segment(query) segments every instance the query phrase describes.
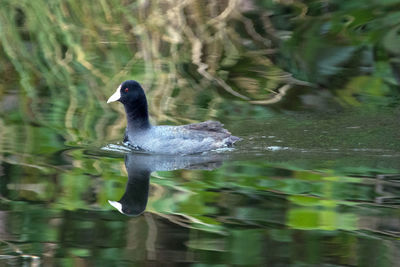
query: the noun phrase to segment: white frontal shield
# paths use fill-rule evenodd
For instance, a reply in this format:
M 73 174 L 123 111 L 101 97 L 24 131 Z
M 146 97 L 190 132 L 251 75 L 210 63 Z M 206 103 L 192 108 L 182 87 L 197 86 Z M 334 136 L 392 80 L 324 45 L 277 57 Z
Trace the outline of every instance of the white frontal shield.
M 120 91 L 121 87 L 121 84 L 117 89 L 114 94 L 110 96 L 111 97 L 107 100 L 107 104 L 108 103 L 114 102 L 120 99 L 121 95 Z

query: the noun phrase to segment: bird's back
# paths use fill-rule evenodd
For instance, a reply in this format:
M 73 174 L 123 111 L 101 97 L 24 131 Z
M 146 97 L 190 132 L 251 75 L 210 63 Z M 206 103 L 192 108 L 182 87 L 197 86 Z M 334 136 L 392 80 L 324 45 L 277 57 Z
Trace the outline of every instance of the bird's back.
M 153 126 L 143 131 L 128 134 L 129 142 L 133 145 L 150 152 L 166 154 L 193 154 L 225 147 L 229 147 L 234 143 L 241 139 L 235 136 L 232 136 L 230 132 L 223 128 L 223 124 L 216 121 L 208 121 L 204 122 L 180 126 Z

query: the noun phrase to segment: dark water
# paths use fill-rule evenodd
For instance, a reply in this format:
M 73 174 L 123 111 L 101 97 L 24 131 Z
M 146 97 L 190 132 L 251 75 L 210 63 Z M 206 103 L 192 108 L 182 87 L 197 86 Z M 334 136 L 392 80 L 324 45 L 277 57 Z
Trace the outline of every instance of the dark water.
M 397 266 L 400 261 L 400 25 L 400 2 L 395 0 L 375 1 L 185 1 L 176 4 L 168 1 L 60 1 L 56 2 L 3 0 L 0 5 L 0 265 L 5 266 L 291 266 Z M 106 100 L 125 79 L 137 79 L 146 88 L 152 123 L 175 125 L 212 119 L 221 121 L 234 134 L 244 139 L 233 150 L 186 156 L 166 156 L 127 152 L 119 145 L 126 126 L 122 106 L 116 103 L 107 105 Z

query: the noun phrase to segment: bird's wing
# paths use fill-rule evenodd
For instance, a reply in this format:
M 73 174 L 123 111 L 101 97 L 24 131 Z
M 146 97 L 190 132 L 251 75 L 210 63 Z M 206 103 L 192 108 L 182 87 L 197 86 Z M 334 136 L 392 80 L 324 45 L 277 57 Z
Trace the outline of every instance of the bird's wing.
M 230 135 L 231 133 L 222 126 L 225 126 L 221 123 L 217 121 L 213 121 L 209 120 L 204 122 L 190 124 L 182 126 L 184 128 L 189 130 L 208 131 L 213 132 L 226 134 Z

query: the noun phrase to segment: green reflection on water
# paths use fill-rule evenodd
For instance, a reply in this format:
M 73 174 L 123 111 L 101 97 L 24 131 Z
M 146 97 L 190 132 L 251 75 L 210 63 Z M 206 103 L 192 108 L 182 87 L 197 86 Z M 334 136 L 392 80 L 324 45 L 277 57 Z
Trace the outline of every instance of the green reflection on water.
M 399 240 L 399 123 L 399 65 L 398 1 L 271 1 L 181 2 L 151 1 L 126 2 L 114 1 L 19 1 L 3 0 L 0 6 L 0 169 L 1 182 L 0 262 L 16 266 L 25 262 L 71 266 L 76 265 L 107 265 L 152 262 L 253 265 L 311 265 L 390 266 L 398 262 Z M 149 199 L 145 214 L 134 219 L 120 215 L 107 202 L 118 199 L 124 194 L 127 178 L 122 155 L 98 151 L 101 146 L 121 139 L 125 125 L 122 106 L 107 106 L 105 101 L 122 80 L 134 78 L 144 84 L 149 101 L 153 122 L 175 124 L 211 119 L 221 120 L 235 134 L 244 138 L 222 167 L 211 171 L 195 170 L 160 171 L 152 174 Z

